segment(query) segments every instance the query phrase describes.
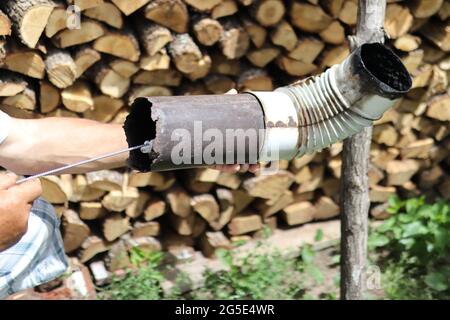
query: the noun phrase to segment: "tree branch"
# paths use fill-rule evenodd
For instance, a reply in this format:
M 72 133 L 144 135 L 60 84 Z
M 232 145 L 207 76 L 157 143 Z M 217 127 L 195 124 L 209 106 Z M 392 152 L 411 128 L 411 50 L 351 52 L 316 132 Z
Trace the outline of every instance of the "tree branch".
M 367 253 L 368 214 L 370 203 L 368 185 L 368 173 L 369 155 L 372 132 L 372 127 L 368 127 L 361 132 L 345 140 L 343 150 L 341 193 L 341 299 L 348 300 L 358 300 L 364 298 L 365 285 L 365 273 Z M 356 36 L 349 37 L 350 45 L 352 50 L 365 43 L 379 42 L 384 43 L 384 32 L 383 28 L 386 4 L 386 0 L 359 0 L 358 17 Z

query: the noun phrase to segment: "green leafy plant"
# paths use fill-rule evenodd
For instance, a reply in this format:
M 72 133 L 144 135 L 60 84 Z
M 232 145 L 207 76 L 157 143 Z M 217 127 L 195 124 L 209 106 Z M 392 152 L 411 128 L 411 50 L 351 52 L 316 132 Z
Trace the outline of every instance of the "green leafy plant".
M 130 260 L 136 268 L 127 270 L 124 277 L 113 276 L 110 284 L 100 290 L 99 295 L 100 299 L 125 300 L 153 300 L 163 298 L 163 292 L 161 286 L 161 282 L 164 278 L 159 268 L 159 265 L 163 256 L 161 252 L 147 251 L 137 248 L 133 248 L 130 252 Z
M 379 252 L 387 251 L 386 262 L 386 270 L 383 282 L 387 285 L 386 292 L 390 298 L 413 298 L 420 295 L 421 298 L 435 298 L 448 297 L 450 293 L 450 255 L 450 206 L 448 202 L 440 201 L 433 204 L 427 204 L 424 197 L 401 200 L 396 196 L 389 199 L 388 211 L 391 215 L 384 223 L 369 235 L 369 247 Z M 418 292 L 415 297 L 414 292 Z

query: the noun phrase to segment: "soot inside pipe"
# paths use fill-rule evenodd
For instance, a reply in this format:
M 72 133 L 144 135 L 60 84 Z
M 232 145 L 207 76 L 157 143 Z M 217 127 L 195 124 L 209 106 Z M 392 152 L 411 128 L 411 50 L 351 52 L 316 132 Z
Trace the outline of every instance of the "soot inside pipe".
M 151 119 L 151 102 L 145 98 L 137 98 L 133 104 L 133 116 L 128 116 L 125 122 L 124 127 L 127 141 L 129 146 L 134 146 L 141 145 L 146 141 L 152 141 L 156 136 L 156 124 Z M 128 164 L 133 168 L 140 171 L 149 171 L 149 166 L 150 158 L 148 154 L 143 153 L 138 149 L 130 152 L 130 157 L 128 160 Z M 152 157 L 151 153 L 150 157 Z
M 365 44 L 360 47 L 361 62 L 370 74 L 383 84 L 382 88 L 388 92 L 400 94 L 406 93 L 411 88 L 412 82 L 408 72 L 399 58 L 390 50 L 382 44 L 374 43 L 370 44 Z

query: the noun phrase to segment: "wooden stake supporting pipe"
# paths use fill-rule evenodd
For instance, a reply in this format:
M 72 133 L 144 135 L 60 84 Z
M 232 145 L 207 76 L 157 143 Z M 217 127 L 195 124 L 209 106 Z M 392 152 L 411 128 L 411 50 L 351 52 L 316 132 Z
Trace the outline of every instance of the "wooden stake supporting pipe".
M 152 141 L 148 156 L 139 151 L 131 152 L 129 163 L 131 167 L 141 171 L 157 171 L 188 168 L 217 164 L 254 163 L 261 161 L 288 160 L 318 151 L 359 132 L 380 118 L 386 110 L 395 104 L 395 100 L 409 91 L 412 82 L 408 72 L 398 57 L 386 47 L 380 44 L 366 44 L 356 49 L 343 63 L 334 66 L 322 74 L 274 91 L 263 91 L 232 95 L 188 96 L 168 97 L 143 97 L 135 99 L 124 126 L 129 146 L 141 145 L 146 141 Z
M 368 175 L 369 155 L 372 131 L 372 127 L 368 127 L 344 141 L 342 166 L 341 197 L 341 300 L 359 300 L 364 298 L 367 251 L 368 212 L 370 204 L 368 184 Z M 386 0 L 359 0 L 358 16 L 356 37 L 350 37 L 350 42 L 353 49 L 365 43 L 384 43 L 384 32 L 383 28 L 386 4 Z

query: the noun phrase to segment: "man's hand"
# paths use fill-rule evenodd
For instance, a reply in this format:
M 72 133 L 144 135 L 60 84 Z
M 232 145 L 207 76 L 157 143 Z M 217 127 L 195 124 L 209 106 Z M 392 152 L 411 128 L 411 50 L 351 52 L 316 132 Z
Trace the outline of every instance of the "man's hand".
M 0 252 L 16 244 L 27 231 L 29 214 L 32 202 L 41 195 L 42 191 L 40 181 L 36 180 L 26 182 L 19 185 L 16 185 L 17 176 L 11 173 L 0 175 Z

